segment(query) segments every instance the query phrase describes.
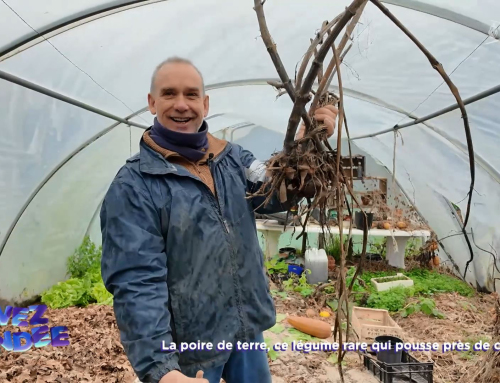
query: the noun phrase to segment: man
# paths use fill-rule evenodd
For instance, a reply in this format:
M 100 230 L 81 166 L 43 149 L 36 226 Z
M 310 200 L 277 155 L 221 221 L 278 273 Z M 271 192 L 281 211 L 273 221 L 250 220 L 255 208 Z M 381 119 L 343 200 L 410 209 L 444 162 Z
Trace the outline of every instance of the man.
M 238 145 L 217 139 L 208 133 L 208 125 L 204 120 L 209 110 L 209 97 L 205 93 L 203 79 L 198 70 L 186 59 L 172 58 L 160 64 L 153 74 L 148 100 L 150 112 L 156 116 L 154 125 L 144 133 L 140 143 L 140 151 L 121 168 L 110 186 L 102 205 L 101 224 L 103 241 L 102 276 L 107 289 L 114 295 L 114 310 L 124 348 L 130 362 L 141 381 L 158 383 L 219 382 L 222 376 L 229 383 L 271 383 L 266 351 L 236 351 L 238 342 L 263 342 L 263 331 L 275 325 L 275 308 L 269 292 L 254 217 L 254 210 L 262 204 L 264 198 L 246 199 L 246 194 L 257 190 L 264 180 L 266 167 Z M 337 109 L 331 107 L 319 109 L 314 117 L 325 122 L 331 135 L 334 129 Z M 281 204 L 276 196 L 268 205 L 260 207 L 257 212 L 263 214 L 284 211 L 297 200 L 290 196 L 289 204 Z M 179 350 L 181 342 L 198 343 L 196 350 Z M 178 350 L 162 350 L 162 345 L 168 347 L 174 341 Z M 217 349 L 221 342 L 234 345 L 231 351 L 227 346 Z

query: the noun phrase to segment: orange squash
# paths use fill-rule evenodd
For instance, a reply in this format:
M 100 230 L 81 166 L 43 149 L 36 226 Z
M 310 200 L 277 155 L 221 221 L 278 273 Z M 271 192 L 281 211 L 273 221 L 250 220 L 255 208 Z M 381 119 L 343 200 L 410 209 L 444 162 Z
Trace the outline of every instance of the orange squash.
M 433 259 L 433 262 L 435 266 L 439 266 L 440 265 L 440 261 L 439 256 L 435 256 Z
M 331 336 L 331 326 L 327 323 L 323 321 L 315 319 L 293 316 L 287 318 L 288 323 L 298 330 L 309 335 L 322 339 L 325 339 Z

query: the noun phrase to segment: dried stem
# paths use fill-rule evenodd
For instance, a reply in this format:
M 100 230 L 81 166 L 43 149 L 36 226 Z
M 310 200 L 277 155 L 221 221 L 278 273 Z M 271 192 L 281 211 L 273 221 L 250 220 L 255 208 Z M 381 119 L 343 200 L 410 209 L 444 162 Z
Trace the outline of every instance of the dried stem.
M 322 40 L 324 36 L 334 25 L 336 23 L 340 20 L 342 14 L 340 14 L 331 21 L 326 24 L 324 23 L 320 31 L 317 35 L 315 39 L 311 43 L 311 45 L 306 53 L 299 69 L 297 73 L 295 83 L 297 88 L 301 88 L 304 73 L 315 48 Z
M 322 82 L 321 81 L 323 77 L 323 64 L 321 64 L 321 65 L 318 72 L 318 82 Z M 316 57 L 318 52 L 317 49 L 317 47 L 315 47 L 314 50 L 314 56 Z M 313 40 L 311 38 L 311 44 Z M 311 115 L 310 113 L 310 117 L 312 117 Z
M 262 38 L 279 76 L 285 89 L 293 102 L 295 102 L 295 90 L 282 61 L 276 49 L 276 45 L 273 41 L 268 28 L 263 8 L 264 1 L 254 0 L 254 9 L 257 15 Z M 304 121 L 306 127 L 311 127 L 312 122 L 304 107 L 299 112 Z
M 342 30 L 356 13 L 358 9 L 366 0 L 354 0 L 347 8 L 338 22 L 334 26 L 332 30 L 319 50 L 317 55 L 313 61 L 310 69 L 299 91 L 290 116 L 285 138 L 284 148 L 285 154 L 289 154 L 291 151 L 294 143 L 294 139 L 302 111 L 309 100 L 309 94 L 318 72 L 319 68 L 331 46 Z
M 320 82 L 318 89 L 314 98 L 311 104 L 309 115 L 311 116 L 315 109 L 320 97 L 323 93 L 326 88 L 327 90 L 335 73 L 333 69 L 337 67 L 335 56 L 331 60 L 324 75 L 323 81 Z M 359 8 L 347 27 L 343 37 L 337 49 L 337 53 L 343 52 L 346 45 L 349 40 L 351 40 L 351 34 L 353 33 L 354 29 L 357 24 L 364 9 L 368 0 L 364 0 L 363 4 Z M 340 62 L 342 62 L 350 47 L 341 55 Z M 332 45 L 332 51 L 335 49 Z

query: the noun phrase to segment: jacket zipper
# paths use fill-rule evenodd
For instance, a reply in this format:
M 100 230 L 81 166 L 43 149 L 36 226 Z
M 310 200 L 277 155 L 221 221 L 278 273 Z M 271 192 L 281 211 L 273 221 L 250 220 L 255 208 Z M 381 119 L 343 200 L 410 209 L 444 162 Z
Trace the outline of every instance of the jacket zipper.
M 233 255 L 231 258 L 233 277 L 233 283 L 235 284 L 237 307 L 238 313 L 243 329 L 243 333 L 246 334 L 246 326 L 242 316 L 241 301 L 241 297 L 240 292 L 241 288 L 235 279 L 236 271 L 235 259 Z M 210 153 L 207 161 L 214 185 L 214 190 L 215 198 L 217 202 L 219 214 L 224 226 L 226 233 L 229 234 L 229 229 L 228 225 L 226 221 L 223 217 L 216 185 L 216 180 L 213 173 L 213 160 L 214 154 Z M 234 253 L 230 244 L 230 250 L 234 255 Z
M 210 153 L 207 161 L 211 175 L 213 180 L 215 197 L 217 204 L 219 215 L 222 221 L 225 230 L 228 235 L 229 233 L 229 228 L 227 223 L 223 216 L 216 185 L 216 181 L 213 172 L 213 160 L 214 154 Z

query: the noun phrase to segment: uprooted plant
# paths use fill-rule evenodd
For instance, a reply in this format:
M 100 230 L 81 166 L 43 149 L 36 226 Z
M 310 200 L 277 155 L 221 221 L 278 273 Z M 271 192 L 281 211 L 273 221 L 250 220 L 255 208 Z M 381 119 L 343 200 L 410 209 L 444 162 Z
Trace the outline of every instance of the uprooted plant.
M 278 97 L 286 93 L 292 99 L 293 107 L 289 118 L 282 151 L 273 155 L 267 164 L 268 181 L 256 192 L 248 197 L 265 197 L 264 205 L 277 193 L 282 203 L 286 202 L 290 195 L 295 194 L 307 198 L 307 205 L 298 216 L 306 216 L 302 223 L 303 230 L 299 237 L 305 233 L 305 227 L 313 209 L 318 208 L 321 217 L 325 217 L 327 209 L 333 206 L 337 210 L 340 234 L 340 243 L 344 243 L 343 236 L 343 213 L 344 207 L 351 211 L 347 198 L 348 193 L 356 205 L 362 208 L 353 191 L 353 174 L 345 174 L 341 165 L 341 138 L 344 125 L 349 140 L 349 133 L 344 107 L 342 80 L 340 65 L 352 45 L 352 33 L 368 1 L 370 1 L 388 17 L 417 45 L 450 88 L 460 107 L 464 122 L 471 163 L 471 186 L 465 223 L 469 215 L 470 200 L 474 182 L 474 168 L 472 144 L 466 111 L 458 91 L 445 72 L 441 65 L 411 33 L 377 0 L 355 0 L 339 15 L 330 21 L 325 21 L 315 36 L 300 65 L 293 83 L 286 71 L 268 29 L 263 7 L 266 0 L 254 0 L 254 9 L 256 13 L 262 38 L 281 81 L 268 82 L 280 92 Z M 363 235 L 363 248 L 359 264 L 351 281 L 347 287 L 345 265 L 347 249 L 342 245 L 335 289 L 339 308 L 347 307 L 354 284 L 363 266 L 367 244 L 366 214 L 363 212 L 365 220 Z M 335 151 L 329 144 L 326 127 L 314 120 L 315 109 L 327 105 L 338 106 L 337 146 Z M 343 332 L 341 324 L 346 321 L 347 327 L 345 334 L 348 341 L 350 321 L 348 310 L 337 309 L 334 332 L 335 340 L 339 342 L 338 361 L 340 375 L 343 382 L 342 362 L 346 352 L 342 345 Z M 337 76 L 339 92 L 338 96 L 330 91 L 330 82 Z M 298 127 L 302 119 L 305 126 L 304 135 L 299 139 L 295 139 Z M 329 228 L 326 220 L 319 219 L 323 234 L 328 234 Z M 332 57 L 324 72 L 323 62 L 331 49 Z M 351 220 L 347 243 L 350 241 L 352 232 L 352 220 Z M 335 42 L 343 31 L 343 35 L 337 46 Z M 352 155 L 349 143 L 349 154 L 352 170 Z M 318 86 L 313 90 L 316 78 Z M 306 106 L 310 101 L 310 108 L 306 111 Z M 322 291 L 326 284 L 318 289 Z

